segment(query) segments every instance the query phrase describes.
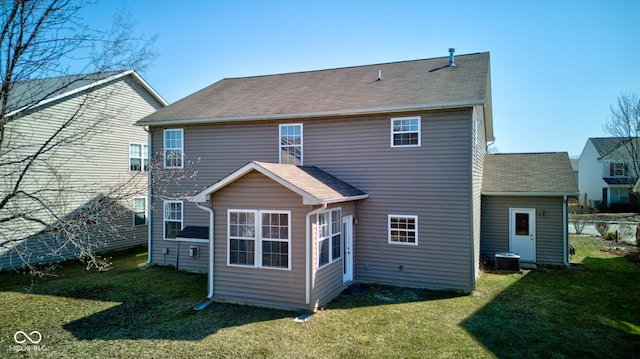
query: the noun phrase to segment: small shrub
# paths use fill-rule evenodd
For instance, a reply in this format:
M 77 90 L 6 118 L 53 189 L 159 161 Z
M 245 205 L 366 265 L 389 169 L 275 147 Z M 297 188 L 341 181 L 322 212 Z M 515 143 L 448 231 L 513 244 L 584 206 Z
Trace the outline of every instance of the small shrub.
M 596 229 L 601 236 L 604 236 L 607 232 L 609 228 L 609 227 L 608 223 L 604 222 L 597 222 L 595 225 Z
M 613 232 L 606 232 L 603 237 L 604 240 L 611 241 L 617 240 L 617 233 Z
M 597 208 L 599 213 L 606 213 L 610 210 L 609 209 L 605 201 L 601 201 L 598 206 L 598 208 Z

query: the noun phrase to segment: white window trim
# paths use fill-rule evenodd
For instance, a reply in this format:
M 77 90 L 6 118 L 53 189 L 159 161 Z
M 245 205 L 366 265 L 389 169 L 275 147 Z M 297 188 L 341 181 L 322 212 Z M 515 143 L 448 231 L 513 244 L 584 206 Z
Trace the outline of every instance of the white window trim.
M 148 202 L 146 197 L 138 196 L 132 198 L 132 226 L 134 227 L 147 226 L 148 224 L 148 207 L 147 202 Z M 144 200 L 144 207 L 145 223 L 136 225 L 136 216 L 135 218 L 136 212 L 135 206 L 134 204 L 136 200 L 141 200 L 139 199 Z
M 395 245 L 401 245 L 418 246 L 419 238 L 418 234 L 419 224 L 417 215 L 407 215 L 393 214 L 389 214 L 387 222 L 388 231 L 388 244 Z M 391 218 L 400 218 L 415 219 L 415 243 L 405 242 L 398 242 L 392 241 L 391 230 L 392 232 L 391 225 Z
M 163 220 L 162 224 L 163 228 L 163 239 L 165 240 L 176 241 L 176 238 L 167 238 L 166 235 L 166 204 L 171 203 L 179 203 L 181 204 L 180 211 L 181 212 L 180 217 L 180 223 L 181 231 L 184 227 L 184 202 L 180 200 L 164 200 L 163 203 Z
M 245 268 L 257 268 L 273 270 L 291 271 L 291 263 L 292 259 L 291 256 L 292 250 L 291 239 L 292 235 L 291 220 L 292 222 L 291 211 L 283 210 L 262 210 L 240 209 L 227 209 L 227 246 L 226 250 L 227 262 L 227 266 Z M 254 240 L 254 264 L 252 265 L 235 264 L 230 262 L 230 221 L 232 212 L 249 213 L 253 213 L 255 217 L 255 238 L 249 238 L 235 237 L 241 239 Z M 288 261 L 287 268 L 280 267 L 264 266 L 262 264 L 262 241 L 271 241 L 288 242 L 288 251 L 287 255 Z M 262 214 L 266 213 L 271 214 L 287 214 L 288 222 L 288 240 L 266 238 L 262 239 Z
M 283 147 L 281 143 L 281 136 L 282 127 L 291 126 L 300 126 L 300 151 L 301 155 L 300 162 L 300 166 L 304 165 L 304 127 L 302 123 L 290 123 L 288 124 L 280 124 L 278 130 L 278 148 L 279 160 L 279 164 L 282 164 L 282 151 Z M 295 147 L 293 146 L 287 146 L 290 147 Z
M 165 129 L 163 132 L 163 167 L 166 169 L 179 169 L 183 168 L 184 164 L 184 147 L 185 143 L 184 138 L 184 130 L 180 128 L 176 129 Z M 180 166 L 167 166 L 167 155 L 166 132 L 172 132 L 175 131 L 179 131 L 181 135 L 181 141 L 182 147 L 169 148 L 172 149 L 180 149 L 181 154 L 180 159 Z
M 336 262 L 342 259 L 342 253 L 339 258 L 333 259 L 332 255 L 333 251 L 332 237 L 338 233 L 333 233 L 332 224 L 332 218 L 333 212 L 339 211 L 339 233 L 341 236 L 341 241 L 343 240 L 342 233 L 342 207 L 332 208 L 321 212 L 316 215 L 316 230 L 317 266 L 318 269 L 324 268 L 335 262 Z M 328 227 L 329 229 L 327 237 L 321 237 L 320 234 L 319 215 L 329 213 L 329 218 Z M 320 242 L 323 240 L 328 240 L 328 248 L 329 260 L 327 263 L 320 265 L 320 257 L 321 253 L 320 246 Z M 342 242 L 341 245 L 345 245 Z
M 128 153 L 128 171 L 131 172 L 147 172 L 148 170 L 149 169 L 145 170 L 144 161 L 146 158 L 147 162 L 147 168 L 149 165 L 148 144 L 144 143 L 133 142 L 129 142 Z M 131 145 L 140 145 L 141 147 L 141 157 L 139 158 L 141 161 L 141 169 L 142 170 L 138 171 L 131 170 L 131 159 L 135 157 L 131 157 Z M 145 147 L 147 147 L 147 151 L 144 151 Z M 134 158 L 138 159 L 138 156 Z
M 421 127 L 421 116 L 412 116 L 410 117 L 396 117 L 390 119 L 390 143 L 391 147 L 405 148 L 406 147 L 420 147 L 422 138 Z M 404 131 L 394 132 L 394 120 L 418 120 L 418 127 L 417 131 L 418 135 L 418 143 L 415 145 L 394 145 L 394 134 L 411 133 L 415 131 Z

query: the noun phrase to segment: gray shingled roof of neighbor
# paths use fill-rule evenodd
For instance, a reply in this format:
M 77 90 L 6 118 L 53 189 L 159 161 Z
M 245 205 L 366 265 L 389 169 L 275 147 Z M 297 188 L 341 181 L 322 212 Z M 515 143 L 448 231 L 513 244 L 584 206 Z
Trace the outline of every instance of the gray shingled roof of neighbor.
M 190 199 L 194 202 L 205 202 L 208 195 L 217 191 L 253 171 L 257 171 L 303 197 L 303 204 L 326 204 L 357 200 L 367 198 L 368 194 L 314 166 L 301 166 L 253 161 L 223 178 Z
M 600 157 L 605 157 L 607 156 L 621 147 L 627 144 L 631 141 L 636 139 L 633 137 L 599 137 L 597 138 L 589 138 L 594 146 Z
M 485 154 L 483 175 L 482 194 L 489 194 L 556 195 L 575 195 L 579 192 L 575 177 L 572 170 L 567 152 L 555 152 L 553 153 L 528 153 L 506 154 Z
M 489 141 L 493 138 L 492 128 L 490 82 L 490 61 L 488 52 L 455 56 L 455 66 L 449 66 L 449 57 L 397 62 L 314 71 L 239 78 L 226 78 L 188 96 L 138 121 L 137 125 L 156 125 L 202 123 L 228 121 L 338 116 L 430 109 L 465 107 L 476 105 L 485 105 Z
M 17 82 L 12 85 L 7 102 L 8 111 L 10 116 L 21 111 L 32 109 L 44 104 L 64 98 L 71 95 L 119 78 L 124 76 L 131 75 L 144 87 L 161 103 L 166 106 L 166 101 L 158 94 L 133 70 L 124 70 L 120 71 L 113 71 L 76 75 L 72 75 L 30 80 Z

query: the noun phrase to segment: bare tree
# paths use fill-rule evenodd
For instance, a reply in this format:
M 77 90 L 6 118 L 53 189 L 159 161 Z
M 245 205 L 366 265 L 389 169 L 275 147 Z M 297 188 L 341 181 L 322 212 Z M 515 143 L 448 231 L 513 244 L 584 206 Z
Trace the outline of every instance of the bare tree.
M 120 227 L 113 221 L 124 210 L 121 205 L 124 199 L 147 194 L 146 172 L 109 179 L 79 184 L 65 171 L 61 170 L 68 158 L 78 155 L 97 135 L 106 131 L 109 118 L 105 112 L 104 100 L 109 98 L 109 93 L 83 95 L 80 102 L 68 111 L 69 115 L 60 119 L 40 118 L 24 115 L 44 101 L 83 83 L 106 77 L 111 71 L 127 69 L 143 70 L 155 56 L 151 47 L 154 39 L 135 35 L 131 21 L 121 12 L 114 16 L 112 29 L 108 31 L 93 29 L 83 24 L 80 11 L 86 3 L 76 0 L 16 0 L 0 2 L 0 75 L 2 82 L 0 89 L 0 250 L 14 250 L 32 273 L 43 274 L 42 270 L 30 264 L 29 252 L 20 250 L 19 245 L 27 236 L 38 241 L 53 255 L 69 249 L 89 266 L 104 269 L 109 263 L 95 254 L 95 249 L 100 247 L 107 238 L 118 235 Z M 29 133 L 30 121 L 51 121 L 51 131 L 44 133 Z M 40 80 L 59 76 L 60 82 Z M 78 208 L 76 204 L 79 199 L 84 199 L 84 204 Z
M 570 223 L 575 227 L 576 234 L 580 235 L 583 231 L 588 223 L 589 216 L 587 208 L 578 204 L 573 204 L 569 206 L 569 219 Z
M 640 145 L 639 141 L 640 133 L 640 98 L 637 94 L 628 92 L 619 95 L 616 104 L 610 106 L 610 113 L 604 126 L 605 132 L 619 140 L 618 146 L 613 155 L 613 159 L 626 164 L 626 168 L 622 167 L 614 169 L 622 173 L 626 173 L 626 176 L 637 179 L 640 175 Z

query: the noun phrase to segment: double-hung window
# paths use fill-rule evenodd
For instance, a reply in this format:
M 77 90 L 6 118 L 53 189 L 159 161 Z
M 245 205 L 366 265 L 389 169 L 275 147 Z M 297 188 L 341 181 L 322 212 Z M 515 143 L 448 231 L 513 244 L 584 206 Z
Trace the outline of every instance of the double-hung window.
M 391 147 L 416 147 L 421 145 L 421 118 L 417 117 L 391 118 Z
M 390 215 L 388 217 L 388 243 L 391 244 L 414 245 L 418 245 L 418 217 L 414 215 Z
M 332 210 L 318 213 L 317 222 L 318 255 L 318 267 L 322 267 L 341 258 L 341 209 L 334 209 Z
M 133 199 L 133 225 L 136 226 L 147 225 L 147 207 L 146 202 L 147 202 L 145 197 L 137 197 Z
M 228 265 L 234 265 L 256 267 L 286 269 L 290 269 L 290 248 L 291 232 L 290 211 L 252 210 L 228 210 Z
M 148 171 L 149 162 L 148 159 L 148 145 L 144 144 L 134 143 L 129 143 L 129 171 L 135 172 Z
M 183 166 L 184 149 L 183 146 L 183 129 L 165 129 L 164 132 L 164 168 L 182 168 Z
M 171 200 L 172 201 L 164 201 L 164 239 L 175 239 L 178 233 L 182 230 L 183 224 L 183 202 Z
M 302 124 L 288 124 L 286 125 L 280 125 L 279 128 L 280 136 L 279 134 L 280 141 L 279 156 L 281 164 L 303 165 L 303 131 Z
M 609 166 L 609 173 L 610 177 L 627 177 L 629 172 L 628 169 L 628 165 L 625 163 L 621 163 L 611 162 Z

